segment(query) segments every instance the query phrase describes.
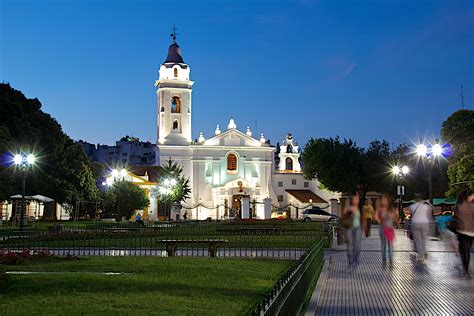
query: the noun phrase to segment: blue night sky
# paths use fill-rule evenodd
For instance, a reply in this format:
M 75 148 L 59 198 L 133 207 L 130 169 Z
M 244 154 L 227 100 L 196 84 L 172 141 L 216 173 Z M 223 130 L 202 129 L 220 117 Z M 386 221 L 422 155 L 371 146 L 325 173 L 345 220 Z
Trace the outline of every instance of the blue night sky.
M 234 116 L 239 130 L 249 126 L 258 133 L 263 132 L 275 145 L 289 131 L 303 144 L 311 137 L 349 136 L 363 146 L 373 139 L 385 139 L 394 144 L 438 135 L 442 121 L 460 107 L 460 86 L 464 85 L 465 107 L 472 109 L 474 104 L 474 1 L 468 1 L 295 1 L 49 1 L 0 1 L 0 80 L 8 82 L 31 98 L 38 97 L 43 104 L 43 110 L 55 117 L 72 138 L 97 143 L 111 144 L 126 134 L 156 142 L 156 101 L 154 83 L 171 41 L 169 34 L 172 26 L 177 25 L 184 60 L 191 66 L 191 77 L 195 82 L 193 96 L 193 137 L 197 138 L 200 130 L 207 137 L 212 136 L 216 123 L 225 128 L 230 116 Z

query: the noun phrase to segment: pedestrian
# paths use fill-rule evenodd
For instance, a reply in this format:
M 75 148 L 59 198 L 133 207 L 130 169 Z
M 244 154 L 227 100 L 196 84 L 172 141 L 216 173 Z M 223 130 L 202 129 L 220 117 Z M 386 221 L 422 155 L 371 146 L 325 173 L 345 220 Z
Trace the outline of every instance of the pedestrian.
M 430 223 L 432 221 L 432 217 L 433 208 L 431 204 L 423 200 L 423 194 L 415 194 L 415 203 L 409 207 L 411 220 L 410 229 L 413 239 L 415 246 L 416 254 L 416 261 L 422 263 L 427 257 L 427 253 L 426 244 L 429 231 Z
M 184 213 L 183 217 L 184 221 L 186 221 L 188 217 L 187 209 Z
M 384 268 L 386 266 L 387 258 L 387 251 L 388 253 L 389 264 L 391 268 L 393 265 L 393 245 L 395 237 L 395 224 L 398 219 L 397 211 L 393 207 L 391 198 L 387 195 L 382 195 L 377 202 L 377 211 L 376 216 L 380 223 L 379 230 L 379 234 L 381 242 L 382 260 Z
M 455 208 L 456 224 L 456 231 L 459 244 L 459 250 L 465 277 L 470 279 L 469 264 L 470 266 L 470 255 L 474 233 L 474 193 L 469 190 L 464 190 L 459 194 Z
M 359 208 L 359 196 L 355 195 L 350 198 L 349 207 L 345 211 L 343 220 L 347 222 L 346 227 L 346 235 L 348 244 L 347 251 L 349 266 L 357 265 L 359 263 L 359 259 L 361 239 L 361 214 Z
M 363 208 L 363 213 L 362 211 L 363 217 L 363 223 L 365 224 L 364 228 L 365 236 L 370 238 L 372 219 L 373 219 L 374 209 L 373 207 L 370 199 L 366 199 Z

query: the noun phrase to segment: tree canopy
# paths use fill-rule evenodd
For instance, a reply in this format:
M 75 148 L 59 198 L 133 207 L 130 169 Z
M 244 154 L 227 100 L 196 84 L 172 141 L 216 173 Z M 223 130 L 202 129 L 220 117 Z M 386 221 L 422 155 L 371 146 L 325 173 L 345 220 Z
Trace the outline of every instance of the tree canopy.
M 189 198 L 191 191 L 189 179 L 185 178 L 183 174 L 183 169 L 177 163 L 170 159 L 162 166 L 162 171 L 158 181 L 161 184 L 165 183 L 165 180 L 169 180 L 174 179 L 176 183 L 170 193 L 171 194 L 160 194 L 159 197 L 160 201 L 165 202 L 170 202 L 174 204 L 180 204 Z
M 474 189 L 474 110 L 460 110 L 455 112 L 443 122 L 441 132 L 442 139 L 451 145 L 452 149 L 452 155 L 448 159 L 449 166 L 447 171 L 450 185 L 446 195 L 455 196 L 461 190 L 467 188 Z
M 125 216 L 128 220 L 134 210 L 143 210 L 149 206 L 150 202 L 144 190 L 131 182 L 127 181 L 115 181 L 112 186 L 102 193 L 101 209 L 110 214 L 116 214 L 118 219 Z
M 324 138 L 310 139 L 306 145 L 302 153 L 303 171 L 307 178 L 312 179 L 317 178 L 329 190 L 347 193 L 358 193 L 364 197 L 368 191 L 373 190 L 379 192 L 391 192 L 393 189 L 393 178 L 390 173 L 390 166 L 393 162 L 392 152 L 389 145 L 386 141 L 374 141 L 365 149 L 357 146 L 355 142 L 350 139 L 346 139 L 342 140 L 338 137 L 334 138 Z
M 0 200 L 8 200 L 11 195 L 20 192 L 20 181 L 11 162 L 11 155 L 17 153 L 34 153 L 37 157 L 36 166 L 30 170 L 27 181 L 26 194 L 41 194 L 53 198 L 55 201 L 73 206 L 77 200 L 98 200 L 99 194 L 90 166 L 89 160 L 84 153 L 81 146 L 64 133 L 59 123 L 48 114 L 41 110 L 41 102 L 37 99 L 28 99 L 21 92 L 14 89 L 8 84 L 0 84 L 0 151 L 2 159 L 0 167 Z

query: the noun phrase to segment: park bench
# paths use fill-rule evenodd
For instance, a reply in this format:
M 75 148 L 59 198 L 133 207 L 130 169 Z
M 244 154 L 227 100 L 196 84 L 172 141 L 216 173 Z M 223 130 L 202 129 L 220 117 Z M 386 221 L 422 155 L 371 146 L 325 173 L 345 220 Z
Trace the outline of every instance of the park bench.
M 244 234 L 250 235 L 251 234 L 259 235 L 266 234 L 272 235 L 280 231 L 280 228 L 274 227 L 243 227 L 239 230 Z
M 208 244 L 208 251 L 210 257 L 215 257 L 219 245 L 230 242 L 228 240 L 220 239 L 197 240 L 170 239 L 166 239 L 159 242 L 166 244 L 166 250 L 169 257 L 173 257 L 176 255 L 176 251 L 179 244 Z

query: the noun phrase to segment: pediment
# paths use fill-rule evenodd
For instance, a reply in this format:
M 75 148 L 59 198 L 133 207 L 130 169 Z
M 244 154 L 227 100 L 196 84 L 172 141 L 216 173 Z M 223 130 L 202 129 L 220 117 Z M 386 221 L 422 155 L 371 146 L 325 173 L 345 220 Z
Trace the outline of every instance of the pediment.
M 244 133 L 236 129 L 229 129 L 224 132 L 209 139 L 204 142 L 203 145 L 210 146 L 228 146 L 249 147 L 261 147 L 262 145 L 259 140 L 247 135 Z

